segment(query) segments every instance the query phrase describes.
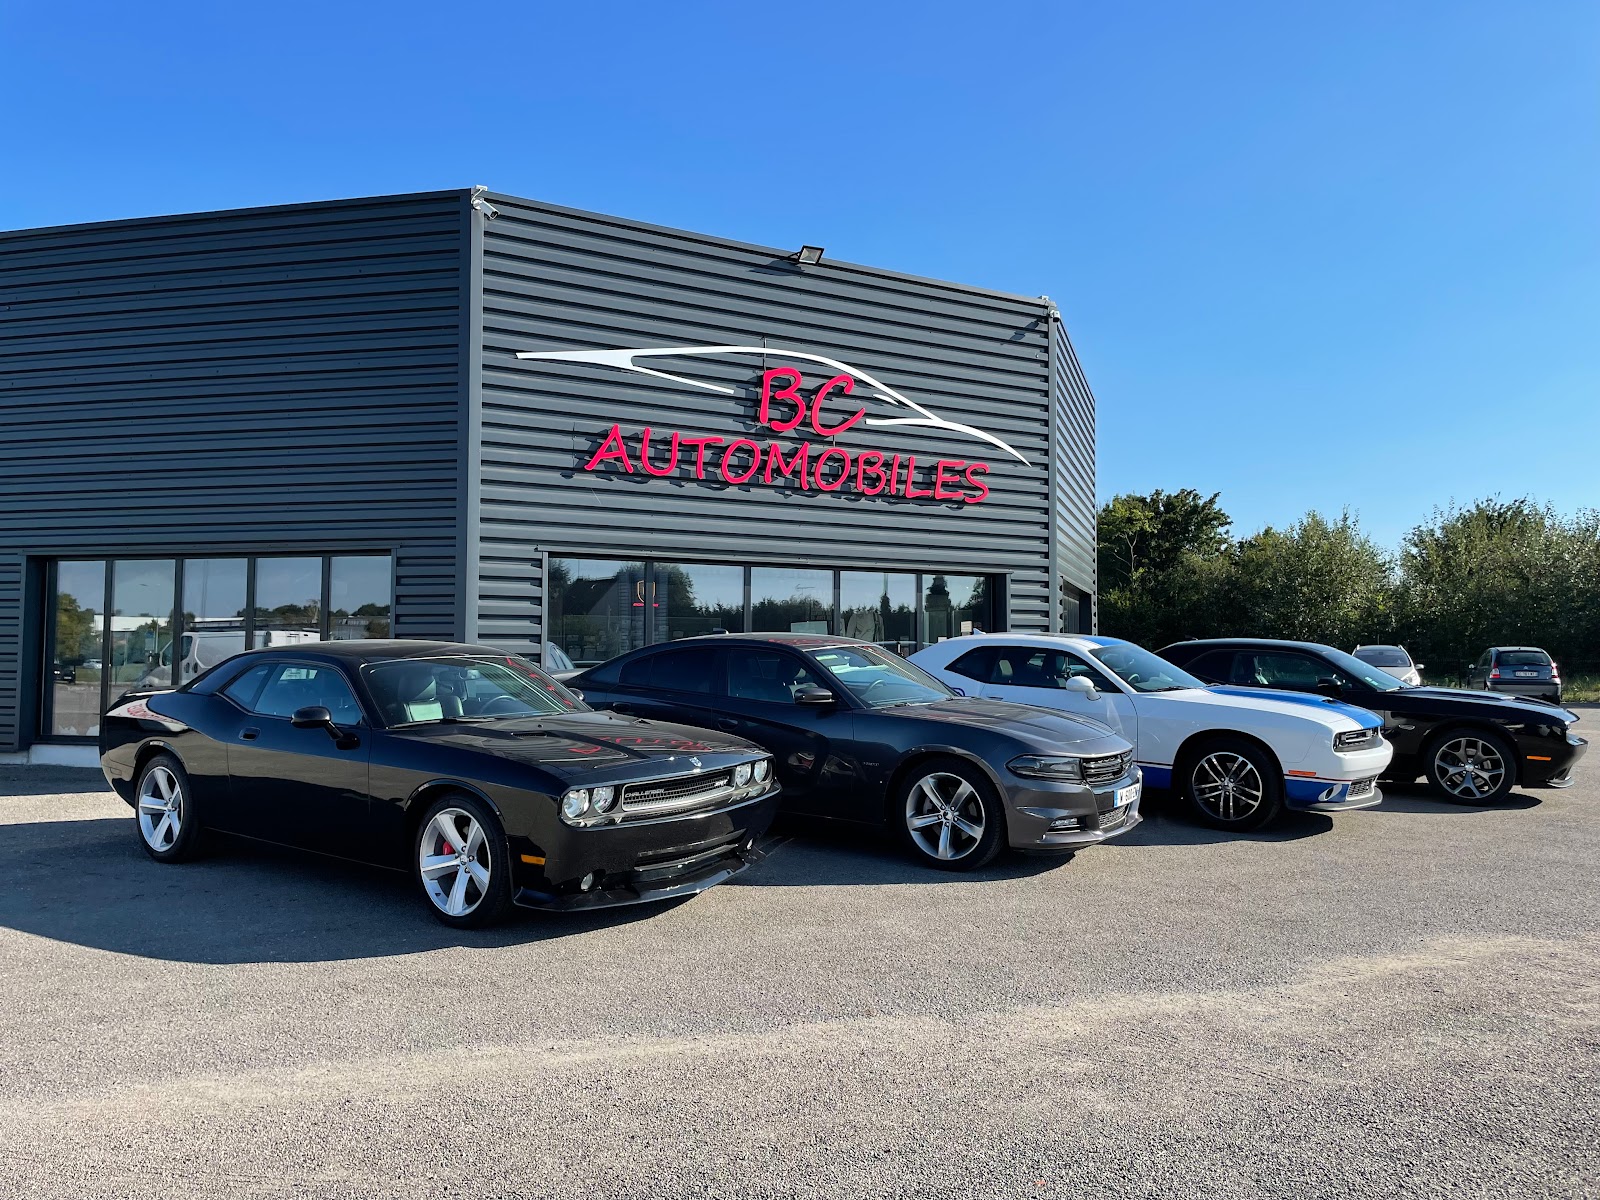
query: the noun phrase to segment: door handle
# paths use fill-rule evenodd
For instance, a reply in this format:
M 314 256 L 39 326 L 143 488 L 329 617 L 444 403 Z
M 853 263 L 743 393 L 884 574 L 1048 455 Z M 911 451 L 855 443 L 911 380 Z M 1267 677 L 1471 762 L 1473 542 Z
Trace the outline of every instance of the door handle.
M 260 731 L 258 728 L 247 728 L 241 731 L 240 739 L 246 741 L 251 741 L 255 740 L 259 737 Z
M 737 729 L 740 723 L 736 720 L 727 718 L 722 718 L 717 720 L 717 726 L 723 730 L 730 731 Z

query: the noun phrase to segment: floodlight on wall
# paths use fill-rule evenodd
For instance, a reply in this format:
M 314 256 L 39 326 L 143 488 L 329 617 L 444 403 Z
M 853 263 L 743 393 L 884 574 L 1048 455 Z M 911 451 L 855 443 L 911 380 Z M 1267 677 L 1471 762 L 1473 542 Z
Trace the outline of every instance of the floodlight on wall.
M 824 248 L 815 246 L 805 245 L 799 250 L 788 256 L 788 260 L 801 265 L 815 265 L 819 263 L 824 253 Z

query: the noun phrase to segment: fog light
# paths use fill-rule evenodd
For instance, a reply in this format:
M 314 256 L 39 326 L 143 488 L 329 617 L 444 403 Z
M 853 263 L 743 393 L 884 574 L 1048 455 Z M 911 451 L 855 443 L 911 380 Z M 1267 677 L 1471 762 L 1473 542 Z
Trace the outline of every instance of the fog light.
M 1060 817 L 1052 820 L 1049 825 L 1049 831 L 1054 832 L 1079 830 L 1081 820 L 1077 817 Z
M 579 885 L 581 891 L 588 892 L 592 890 L 598 881 L 598 872 L 590 872 L 581 879 Z
M 1333 785 L 1323 791 L 1319 797 L 1319 802 L 1324 802 L 1331 801 L 1338 793 L 1342 785 Z

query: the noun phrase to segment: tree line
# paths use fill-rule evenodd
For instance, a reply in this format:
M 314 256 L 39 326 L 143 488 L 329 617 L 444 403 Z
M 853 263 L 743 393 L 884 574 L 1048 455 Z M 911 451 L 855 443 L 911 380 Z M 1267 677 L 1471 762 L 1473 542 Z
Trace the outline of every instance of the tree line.
M 1314 641 L 1349 649 L 1358 644 L 1402 643 L 1433 677 L 1457 675 L 1491 645 L 1541 646 L 1570 671 L 1600 669 L 1600 510 L 1588 509 L 1569 516 L 1529 499 L 1479 501 L 1469 507 L 1438 509 L 1411 530 L 1393 554 L 1376 544 L 1347 510 L 1334 520 L 1312 511 L 1283 529 L 1268 527 L 1246 538 L 1231 537 L 1231 520 L 1214 495 L 1187 490 L 1116 496 L 1100 510 L 1098 528 L 1100 631 L 1158 648 L 1187 637 L 1254 636 Z

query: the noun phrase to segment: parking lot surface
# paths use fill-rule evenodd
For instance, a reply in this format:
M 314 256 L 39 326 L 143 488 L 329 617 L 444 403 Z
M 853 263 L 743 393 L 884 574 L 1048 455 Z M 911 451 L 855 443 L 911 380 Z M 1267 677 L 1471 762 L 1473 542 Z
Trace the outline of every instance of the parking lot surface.
M 915 867 L 890 847 L 801 830 L 740 880 L 674 906 L 583 917 L 519 916 L 509 928 L 463 935 L 434 923 L 402 877 L 241 842 L 222 843 L 196 864 L 161 867 L 140 852 L 127 810 L 92 773 L 32 770 L 0 775 L 0 1012 L 0 1196 L 697 1197 L 703 1196 L 1594 1197 L 1600 1185 L 1600 763 L 1588 761 L 1571 791 L 1520 793 L 1496 810 L 1441 804 L 1419 789 L 1390 789 L 1383 807 L 1340 817 L 1294 816 L 1266 835 L 1230 838 L 1182 821 L 1156 796 L 1140 830 L 1068 862 L 1008 857 L 974 878 Z

